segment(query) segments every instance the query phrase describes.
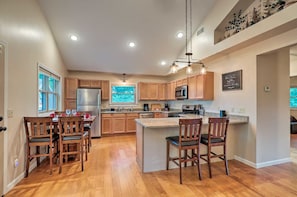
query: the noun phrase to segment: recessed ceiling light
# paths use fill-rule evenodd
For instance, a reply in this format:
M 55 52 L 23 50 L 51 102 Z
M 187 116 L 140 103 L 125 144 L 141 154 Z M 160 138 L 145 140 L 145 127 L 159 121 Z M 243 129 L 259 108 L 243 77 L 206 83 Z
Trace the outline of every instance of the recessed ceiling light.
M 178 38 L 182 38 L 183 37 L 183 33 L 182 32 L 178 32 L 176 36 Z
M 163 66 L 166 65 L 166 61 L 161 61 L 161 65 Z
M 130 42 L 129 44 L 129 48 L 130 47 L 132 48 L 136 46 L 135 42 Z
M 70 39 L 74 41 L 77 41 L 78 39 L 79 38 L 75 35 L 70 35 Z

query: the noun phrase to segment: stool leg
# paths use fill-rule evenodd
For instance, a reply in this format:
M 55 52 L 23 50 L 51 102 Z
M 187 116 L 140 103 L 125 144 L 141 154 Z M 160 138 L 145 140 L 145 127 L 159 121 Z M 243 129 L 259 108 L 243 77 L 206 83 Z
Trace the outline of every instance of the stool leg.
M 224 157 L 225 165 L 226 175 L 229 175 L 228 162 L 226 155 L 226 145 L 224 145 Z
M 167 139 L 166 152 L 166 170 L 170 169 L 169 168 L 169 159 L 170 145 L 168 140 Z
M 211 165 L 211 160 L 210 162 L 211 158 L 211 148 L 208 144 L 208 146 L 207 150 L 208 148 L 207 153 L 207 158 L 208 162 L 207 160 L 208 164 L 209 172 L 209 177 L 212 178 Z

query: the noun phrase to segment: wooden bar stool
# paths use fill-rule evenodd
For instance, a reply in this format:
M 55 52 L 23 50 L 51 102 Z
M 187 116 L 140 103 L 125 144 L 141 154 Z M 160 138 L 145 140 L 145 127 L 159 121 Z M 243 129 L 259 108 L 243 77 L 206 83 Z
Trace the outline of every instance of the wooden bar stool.
M 36 158 L 38 167 L 40 164 L 40 157 L 44 157 L 45 156 L 49 157 L 50 164 L 49 168 L 50 170 L 50 174 L 52 174 L 52 165 L 53 157 L 57 155 L 57 151 L 56 154 L 52 151 L 56 148 L 56 150 L 58 149 L 58 144 L 59 136 L 53 132 L 54 128 L 51 117 L 24 117 L 24 122 L 27 141 L 26 146 L 27 144 L 26 157 L 26 168 L 25 177 L 28 177 L 29 171 L 30 161 L 34 158 Z M 41 152 L 40 149 L 41 146 L 48 148 L 48 152 Z M 35 147 L 36 151 L 32 153 L 31 148 L 31 147 Z
M 169 161 L 170 161 L 174 162 L 178 167 L 179 165 L 180 184 L 182 184 L 182 163 L 184 163 L 185 167 L 187 166 L 187 162 L 191 161 L 193 166 L 193 162 L 197 164 L 198 172 L 199 179 L 201 180 L 200 163 L 199 159 L 200 157 L 199 148 L 201 132 L 202 121 L 202 117 L 198 119 L 179 119 L 179 136 L 172 136 L 166 137 L 167 143 L 167 157 L 166 168 L 168 171 L 169 167 Z M 170 145 L 178 149 L 178 157 L 171 157 L 170 154 Z M 188 150 L 192 150 L 191 155 L 188 154 Z M 182 152 L 183 150 L 184 154 L 182 156 Z
M 229 121 L 229 119 L 224 117 L 225 118 L 209 118 L 208 123 L 209 124 L 208 129 L 208 133 L 206 134 L 202 134 L 201 137 L 201 144 L 206 145 L 207 147 L 207 153 L 205 154 L 201 154 L 200 157 L 202 159 L 208 163 L 209 173 L 209 177 L 212 178 L 211 167 L 211 159 L 214 158 L 218 158 L 225 161 L 225 170 L 227 175 L 229 175 L 228 163 L 226 155 L 226 145 L 227 133 Z M 220 146 L 223 148 L 223 153 L 219 154 L 215 153 L 212 151 L 212 147 L 217 147 Z

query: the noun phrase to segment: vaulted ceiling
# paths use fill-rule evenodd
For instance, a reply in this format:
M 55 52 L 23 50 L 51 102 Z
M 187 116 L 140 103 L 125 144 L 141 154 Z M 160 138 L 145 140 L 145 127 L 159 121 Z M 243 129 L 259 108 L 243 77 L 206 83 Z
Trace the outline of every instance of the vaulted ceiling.
M 185 37 L 178 40 L 176 36 L 178 32 L 185 32 L 185 0 L 38 0 L 42 10 L 48 22 L 65 63 L 69 70 L 92 71 L 115 73 L 162 75 L 167 75 L 171 64 L 175 60 L 180 57 L 185 47 L 186 42 Z M 200 25 L 203 20 L 217 0 L 192 0 L 192 25 L 193 33 Z M 70 39 L 71 35 L 77 36 L 77 42 Z M 136 46 L 132 48 L 128 46 L 130 42 L 134 42 Z M 166 62 L 165 65 L 161 65 L 162 60 Z

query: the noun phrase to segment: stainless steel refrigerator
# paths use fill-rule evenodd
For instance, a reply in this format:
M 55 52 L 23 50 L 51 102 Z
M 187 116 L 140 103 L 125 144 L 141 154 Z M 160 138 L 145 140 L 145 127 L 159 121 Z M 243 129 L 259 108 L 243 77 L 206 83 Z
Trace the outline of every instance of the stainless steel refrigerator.
M 77 111 L 89 112 L 93 115 L 96 115 L 96 120 L 92 123 L 91 134 L 92 137 L 100 137 L 101 135 L 101 112 L 100 114 L 101 108 L 101 89 L 82 88 L 78 88 L 77 91 Z

